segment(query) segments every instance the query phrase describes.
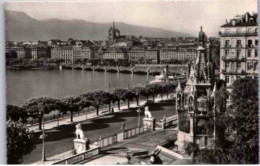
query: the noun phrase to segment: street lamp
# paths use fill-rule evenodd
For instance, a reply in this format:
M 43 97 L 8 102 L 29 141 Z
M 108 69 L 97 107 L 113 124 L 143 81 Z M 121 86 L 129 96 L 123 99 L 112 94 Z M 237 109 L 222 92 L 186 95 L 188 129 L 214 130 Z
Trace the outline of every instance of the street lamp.
M 139 106 L 138 110 L 137 108 L 138 118 L 138 128 L 140 134 L 140 122 L 141 114 L 140 116 L 141 112 L 141 107 Z
M 46 161 L 45 148 L 45 139 L 47 136 L 44 131 L 44 123 L 43 121 L 42 130 L 42 134 L 40 135 L 40 139 L 42 139 L 42 161 L 45 162 Z M 44 118 L 43 119 L 44 121 Z

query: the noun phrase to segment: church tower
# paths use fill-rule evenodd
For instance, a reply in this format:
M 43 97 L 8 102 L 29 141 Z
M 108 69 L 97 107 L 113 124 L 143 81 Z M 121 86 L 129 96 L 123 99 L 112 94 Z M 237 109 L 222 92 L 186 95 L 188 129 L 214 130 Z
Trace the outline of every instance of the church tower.
M 112 26 L 109 28 L 108 33 L 109 37 L 107 38 L 109 38 L 109 42 L 111 43 L 115 43 L 117 38 L 120 36 L 120 31 L 116 28 L 115 23 L 113 20 Z
M 195 60 L 189 65 L 187 82 L 183 92 L 179 87 L 176 90 L 176 108 L 178 115 L 178 132 L 176 144 L 178 148 L 178 151 L 185 152 L 185 146 L 189 143 L 193 143 L 198 144 L 199 148 L 210 147 L 215 143 L 211 142 L 214 141 L 213 131 L 214 127 L 209 123 L 214 119 L 213 114 L 213 107 L 210 96 L 213 88 L 214 81 L 214 77 L 213 66 L 211 60 L 210 50 L 210 45 L 208 41 L 205 32 L 203 32 L 202 27 L 199 33 L 199 45 L 197 49 L 197 54 Z

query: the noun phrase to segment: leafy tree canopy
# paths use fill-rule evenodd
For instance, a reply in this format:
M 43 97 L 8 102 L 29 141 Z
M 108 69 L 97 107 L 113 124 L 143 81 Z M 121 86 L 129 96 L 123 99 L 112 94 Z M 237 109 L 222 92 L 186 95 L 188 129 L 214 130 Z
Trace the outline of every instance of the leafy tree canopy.
M 22 162 L 23 161 L 22 157 L 25 155 L 30 153 L 35 147 L 32 134 L 26 127 L 27 126 L 19 121 L 7 121 L 6 125 L 7 129 L 7 135 L 6 139 L 7 147 L 7 163 L 10 164 L 18 164 Z

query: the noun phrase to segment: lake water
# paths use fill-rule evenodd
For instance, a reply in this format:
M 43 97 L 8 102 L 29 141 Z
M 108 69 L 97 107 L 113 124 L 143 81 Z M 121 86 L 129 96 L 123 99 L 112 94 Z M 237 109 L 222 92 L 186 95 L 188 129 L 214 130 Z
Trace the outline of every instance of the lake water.
M 49 97 L 60 98 L 68 96 L 76 96 L 90 91 L 97 90 L 108 90 L 112 90 L 117 87 L 124 88 L 130 87 L 143 84 L 144 85 L 148 83 L 146 82 L 152 79 L 151 75 L 148 79 L 146 75 L 137 75 L 118 73 L 112 73 L 98 72 L 75 70 L 31 70 L 25 71 L 19 70 L 15 71 L 11 70 L 7 70 L 7 77 L 6 75 L 7 87 L 6 91 L 7 99 L 7 104 L 11 104 L 22 105 L 27 100 L 36 97 L 48 96 Z

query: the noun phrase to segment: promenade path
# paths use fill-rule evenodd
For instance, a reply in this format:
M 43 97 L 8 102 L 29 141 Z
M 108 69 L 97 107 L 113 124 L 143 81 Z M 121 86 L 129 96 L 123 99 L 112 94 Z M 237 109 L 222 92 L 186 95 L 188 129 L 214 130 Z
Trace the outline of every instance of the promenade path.
M 61 119 L 57 121 L 45 122 L 44 125 L 44 129 L 49 130 L 47 129 L 52 129 L 58 126 L 64 125 L 71 124 L 69 115 L 68 117 Z M 94 112 L 85 113 L 87 114 L 74 115 L 73 119 L 73 123 L 75 123 L 98 117 L 96 114 L 96 111 L 92 111 Z M 128 107 L 127 104 L 125 104 L 120 106 L 120 110 L 119 111 L 118 107 L 114 107 L 114 112 L 119 112 L 129 108 Z M 28 127 L 30 131 L 35 131 L 35 132 L 39 131 L 39 127 L 38 124 L 34 124 L 34 125 Z M 108 108 L 102 108 L 104 109 L 100 109 L 100 115 L 98 116 L 104 116 L 105 114 L 109 114 L 108 112 Z M 141 100 L 143 101 L 139 101 L 139 106 L 143 106 L 146 102 L 146 100 Z M 136 102 L 132 102 L 130 105 L 130 109 L 132 107 L 137 107 L 137 106 Z M 162 99 L 161 97 L 155 97 L 155 102 L 161 101 Z M 169 98 L 173 98 L 171 96 L 169 93 Z M 163 99 L 167 99 L 165 95 Z
M 114 114 L 107 114 L 97 117 L 95 116 L 95 112 L 88 114 L 88 120 L 86 120 L 86 115 L 79 116 L 74 118 L 74 123 L 70 125 L 69 118 L 63 122 L 58 122 L 61 124 L 57 127 L 57 122 L 46 123 L 45 128 L 46 128 L 45 132 L 47 136 L 45 144 L 46 156 L 48 158 L 68 151 L 72 150 L 73 146 L 73 140 L 75 137 L 75 123 L 81 122 L 82 126 L 85 136 L 89 138 L 91 142 L 98 140 L 101 137 L 107 137 L 114 134 L 121 132 L 121 128 L 123 121 L 128 129 L 137 127 L 138 119 L 138 115 L 137 110 L 136 103 L 132 103 L 130 109 L 127 109 L 127 106 L 121 106 L 121 110 L 119 112 L 116 108 Z M 156 103 L 152 104 L 150 110 L 153 116 L 158 120 L 163 118 L 163 116 L 171 116 L 176 114 L 175 107 L 175 103 L 173 99 L 162 101 L 158 97 L 155 99 Z M 28 155 L 24 156 L 24 160 L 23 164 L 28 164 L 36 162 L 41 160 L 42 144 L 39 138 L 40 132 L 35 133 L 36 141 L 36 146 L 34 150 Z M 142 101 L 139 105 L 143 105 L 146 101 Z M 141 119 L 145 116 L 141 113 Z M 34 129 L 38 129 L 36 125 Z M 30 128 L 32 130 L 34 126 Z M 166 99 L 166 97 L 163 98 Z

